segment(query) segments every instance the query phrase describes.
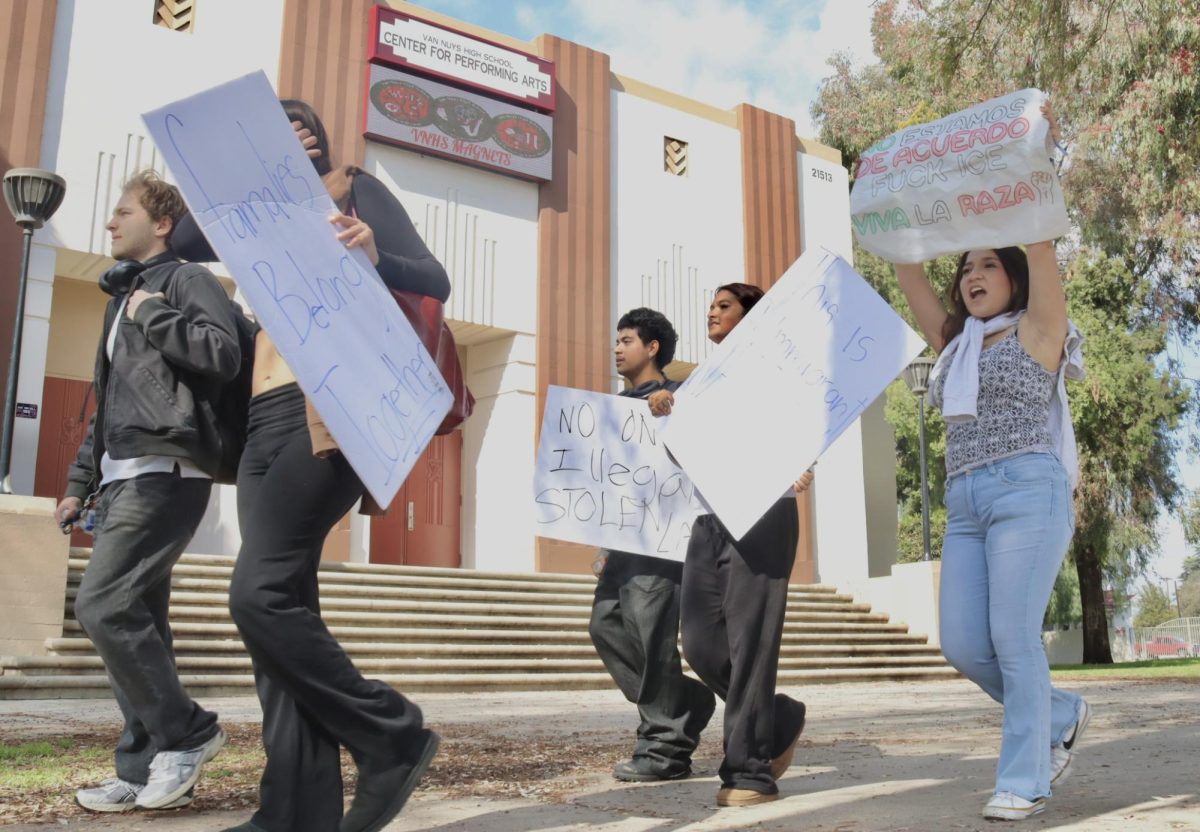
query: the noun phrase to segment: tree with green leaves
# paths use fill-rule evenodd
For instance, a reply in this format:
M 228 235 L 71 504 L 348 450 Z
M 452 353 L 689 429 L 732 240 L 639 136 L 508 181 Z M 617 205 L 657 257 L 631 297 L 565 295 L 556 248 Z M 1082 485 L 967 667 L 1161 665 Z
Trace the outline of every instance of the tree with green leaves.
M 1134 619 L 1134 626 L 1140 628 L 1152 628 L 1177 617 L 1176 608 L 1171 602 L 1164 589 L 1155 584 L 1146 584 L 1138 595 L 1138 611 Z
M 1063 133 L 1062 185 L 1075 231 L 1059 244 L 1071 316 L 1088 338 L 1084 350 L 1089 379 L 1068 387 L 1080 455 L 1080 484 L 1075 498 L 1076 530 L 1069 557 L 1074 566 L 1084 624 L 1084 662 L 1111 662 L 1103 590 L 1105 582 L 1123 587 L 1143 570 L 1157 543 L 1154 521 L 1160 511 L 1173 509 L 1182 497 L 1172 462 L 1180 421 L 1196 415 L 1189 391 L 1164 353 L 1168 336 L 1190 337 L 1200 319 L 1200 219 L 1200 130 L 1200 107 L 1195 62 L 1200 54 L 1200 4 L 1194 0 L 1102 0 L 1086 3 L 1067 0 L 944 0 L 938 2 L 883 0 L 875 6 L 872 31 L 879 63 L 859 70 L 838 58 L 812 110 L 824 141 L 841 149 L 851 172 L 860 154 L 880 138 L 910 124 L 928 121 L 1013 90 L 1033 85 L 1051 94 Z M 896 429 L 899 455 L 898 493 L 904 517 L 919 509 L 919 493 L 911 486 L 916 469 L 915 415 L 909 416 L 902 389 L 893 385 L 888 394 L 888 415 Z M 856 249 L 858 270 L 898 309 L 905 313 L 891 269 L 871 254 Z M 936 289 L 943 285 L 953 267 L 947 260 L 930 271 Z M 932 447 L 930 470 L 941 465 L 940 447 Z M 929 419 L 930 436 L 938 437 L 937 419 Z

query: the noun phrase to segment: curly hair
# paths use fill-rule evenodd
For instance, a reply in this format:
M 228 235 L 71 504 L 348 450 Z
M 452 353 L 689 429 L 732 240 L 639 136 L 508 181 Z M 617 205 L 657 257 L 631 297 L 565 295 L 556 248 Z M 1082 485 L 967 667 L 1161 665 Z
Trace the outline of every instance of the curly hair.
M 635 329 L 641 342 L 646 345 L 656 340 L 660 346 L 654 360 L 660 371 L 672 361 L 677 346 L 678 336 L 670 321 L 660 312 L 645 307 L 641 307 L 629 311 L 620 318 L 617 324 L 617 330 Z
M 187 207 L 178 189 L 160 178 L 153 169 L 145 169 L 134 174 L 123 184 L 122 193 L 137 192 L 138 201 L 153 222 L 157 222 L 164 217 L 170 218 L 173 231 L 180 218 L 187 213 Z

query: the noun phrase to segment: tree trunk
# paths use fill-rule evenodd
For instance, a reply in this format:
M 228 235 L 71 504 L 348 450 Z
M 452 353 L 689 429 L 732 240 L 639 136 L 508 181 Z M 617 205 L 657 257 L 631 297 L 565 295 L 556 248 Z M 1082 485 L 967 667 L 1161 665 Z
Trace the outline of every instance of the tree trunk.
M 1108 623 L 1105 609 L 1100 560 L 1096 549 L 1090 545 L 1077 549 L 1075 559 L 1079 584 L 1083 619 L 1083 664 L 1113 664 L 1108 632 Z

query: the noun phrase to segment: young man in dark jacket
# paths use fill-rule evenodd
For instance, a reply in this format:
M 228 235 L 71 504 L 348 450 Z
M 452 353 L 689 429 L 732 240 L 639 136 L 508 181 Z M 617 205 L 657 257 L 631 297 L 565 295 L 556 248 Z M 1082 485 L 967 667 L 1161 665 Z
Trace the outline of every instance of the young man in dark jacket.
M 145 171 L 127 182 L 107 227 L 118 264 L 100 279 L 101 288 L 113 296 L 107 306 L 94 375 L 97 409 L 70 473 L 67 494 L 56 509 L 56 519 L 66 527 L 94 503 L 95 544 L 75 601 L 75 614 L 105 664 L 126 724 L 115 753 L 117 777 L 76 793 L 79 804 L 93 811 L 119 812 L 136 808 L 172 808 L 188 804 L 204 763 L 216 756 L 226 739 L 215 714 L 202 709 L 184 690 L 175 667 L 168 617 L 171 571 L 203 517 L 222 450 L 214 408 L 225 384 L 236 376 L 241 360 L 233 307 L 221 285 L 205 267 L 182 264 L 168 249 L 171 230 L 186 208 L 177 189 Z
M 691 774 L 691 756 L 715 708 L 715 695 L 698 681 L 683 674 L 677 644 L 679 625 L 679 595 L 683 563 L 629 553 L 602 550 L 598 559 L 603 561 L 594 599 L 589 631 L 598 654 L 626 698 L 638 706 L 640 720 L 632 759 L 617 764 L 612 774 L 621 781 L 648 781 L 678 779 Z M 618 322 L 615 355 L 616 369 L 631 386 L 620 394 L 643 399 L 659 389 L 674 390 L 679 384 L 666 379 L 662 371 L 674 355 L 678 336 L 667 318 L 657 311 L 639 307 L 625 314 Z

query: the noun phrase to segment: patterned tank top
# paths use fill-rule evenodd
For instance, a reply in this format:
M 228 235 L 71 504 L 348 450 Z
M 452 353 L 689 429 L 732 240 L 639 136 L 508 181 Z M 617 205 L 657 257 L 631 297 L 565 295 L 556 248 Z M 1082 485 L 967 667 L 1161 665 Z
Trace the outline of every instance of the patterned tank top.
M 946 423 L 946 476 L 951 476 L 987 463 L 1022 453 L 1037 451 L 1055 453 L 1055 446 L 1049 430 L 1049 409 L 1057 374 L 1046 370 L 1023 348 L 1015 331 L 982 351 L 979 360 L 979 386 L 975 421 Z M 940 407 L 943 400 L 945 376 L 943 372 L 934 383 L 933 401 Z

